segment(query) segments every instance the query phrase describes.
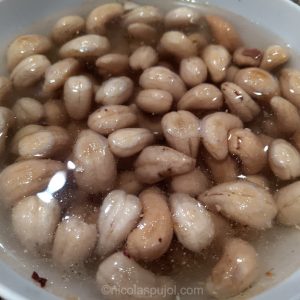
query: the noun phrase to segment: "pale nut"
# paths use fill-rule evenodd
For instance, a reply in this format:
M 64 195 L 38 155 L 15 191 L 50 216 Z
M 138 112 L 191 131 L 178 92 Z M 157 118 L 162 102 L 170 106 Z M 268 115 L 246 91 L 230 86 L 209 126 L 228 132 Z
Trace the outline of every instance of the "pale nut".
M 200 145 L 200 141 L 201 137 L 200 132 L 200 120 L 193 114 L 187 111 L 180 110 L 182 111 L 172 112 L 168 113 L 163 117 L 161 122 L 164 136 L 167 142 L 170 146 L 176 150 L 194 158 L 197 157 Z
M 73 39 L 83 33 L 85 29 L 85 21 L 81 16 L 71 15 L 69 16 L 65 16 L 59 19 L 54 25 L 52 29 L 51 35 L 54 42 L 59 45 L 63 44 Z
M 265 150 L 264 145 L 261 141 L 260 138 L 249 129 L 233 129 L 229 131 L 228 143 L 228 147 L 230 154 L 238 157 L 241 162 L 242 167 L 244 174 L 249 175 L 253 175 L 258 173 L 266 167 L 268 159 L 267 158 L 267 153 Z
M 121 171 L 118 176 L 117 183 L 117 188 L 124 191 L 129 194 L 136 195 L 137 195 L 141 192 L 144 187 L 144 184 L 143 184 L 138 180 L 136 175 L 134 171 Z
M 62 87 L 63 87 L 68 78 L 75 75 L 79 72 L 80 66 L 79 62 L 76 59 L 72 58 L 66 58 L 55 63 L 48 68 L 45 73 L 45 79 L 43 87 L 43 91 L 47 93 L 51 93 L 56 91 Z
M 234 65 L 232 65 L 228 67 L 226 74 L 225 81 L 230 82 L 234 82 L 234 79 L 237 73 L 237 72 L 241 69 Z
M 147 24 L 141 23 L 131 23 L 127 28 L 127 29 L 129 36 L 136 40 L 142 41 L 148 44 L 154 44 L 157 40 L 157 38 L 158 34 L 156 29 L 152 26 Z
M 214 224 L 210 214 L 202 204 L 195 199 L 190 196 L 186 194 L 180 193 L 175 193 L 170 196 L 169 201 L 172 217 L 174 225 L 174 231 L 180 243 L 186 248 L 194 252 L 199 253 L 204 249 L 209 246 L 214 238 L 215 232 Z
M 190 57 L 182 60 L 181 59 L 180 66 L 180 71 L 179 69 L 180 76 L 187 86 L 193 87 L 202 83 L 206 81 L 207 77 L 207 68 L 205 64 L 201 58 L 199 57 Z
M 145 112 L 153 114 L 162 114 L 167 112 L 171 110 L 172 105 L 173 101 L 173 97 L 168 91 L 156 89 L 148 89 L 140 91 L 136 97 L 135 102 L 138 107 Z
M 243 124 L 241 120 L 236 116 L 228 113 L 222 112 L 217 112 L 209 115 L 202 119 L 201 126 L 201 132 L 203 143 L 206 149 L 215 159 L 220 160 L 225 159 L 228 153 L 228 133 L 231 129 L 238 128 L 242 128 Z
M 13 112 L 9 109 L 5 107 L 0 106 L 0 157 L 2 158 L 6 151 L 6 144 L 8 136 L 9 130 L 10 129 L 14 126 L 15 122 L 15 116 Z
M 49 60 L 45 56 L 41 55 L 33 55 L 26 58 L 19 63 L 13 70 L 10 77 L 15 88 L 19 89 L 31 87 L 43 78 L 46 71 L 51 64 Z
M 64 95 L 63 93 L 65 107 L 68 114 L 72 119 L 79 120 L 85 119 L 89 114 L 91 107 L 93 95 L 93 84 L 91 80 L 86 76 L 75 76 L 71 77 L 65 82 L 64 89 Z
M 44 110 L 45 120 L 48 125 L 57 126 L 62 126 L 66 124 L 68 120 L 68 115 L 65 108 L 64 104 L 61 100 L 57 100 L 53 99 L 52 100 L 48 100 L 44 105 Z
M 13 113 L 15 114 L 17 126 L 22 127 L 31 124 L 35 124 L 40 122 L 44 116 L 44 106 L 37 100 L 30 98 L 21 98 L 17 100 L 12 108 Z
M 129 58 L 129 64 L 132 70 L 144 70 L 153 66 L 157 64 L 158 60 L 158 55 L 156 51 L 150 46 L 141 46 L 134 51 Z
M 78 265 L 83 264 L 86 259 L 91 255 L 95 247 L 97 239 L 97 232 L 95 224 L 89 224 L 85 222 L 77 216 L 68 216 L 68 218 L 65 218 L 57 227 L 53 244 L 52 255 L 53 260 L 55 264 L 62 268 L 66 269 Z
M 268 179 L 265 176 L 261 175 L 252 175 L 244 176 L 242 175 L 238 177 L 242 179 L 243 179 L 260 186 L 268 190 L 270 190 L 270 183 Z
M 268 101 L 274 96 L 279 95 L 280 91 L 278 81 L 273 75 L 262 69 L 256 68 L 244 68 L 237 72 L 235 77 L 234 82 L 249 94 L 252 98 L 263 101 Z
M 202 33 L 198 32 L 193 32 L 195 33 L 188 34 L 188 38 L 192 41 L 192 43 L 196 45 L 197 49 L 197 54 L 201 54 L 203 49 L 207 46 L 209 42 L 206 35 Z
M 256 118 L 260 114 L 261 110 L 259 105 L 239 86 L 231 82 L 224 82 L 221 86 L 222 91 L 225 99 L 225 102 L 231 112 L 239 117 L 243 122 L 249 122 Z
M 182 32 L 178 31 L 169 31 L 164 33 L 160 40 L 160 46 L 163 50 L 163 51 L 175 56 L 176 58 L 181 59 L 197 55 L 197 48 L 195 44 Z
M 154 142 L 154 136 L 148 129 L 142 128 L 125 128 L 123 129 L 119 129 L 112 133 L 108 137 L 108 142 L 112 153 L 118 157 L 127 157 L 135 155 Z
M 11 80 L 6 77 L 2 76 L 0 76 L 0 105 L 1 105 L 6 101 L 8 97 L 11 93 L 13 88 Z
M 97 7 L 93 10 L 91 12 L 88 16 L 86 22 L 86 29 L 88 33 L 90 33 L 102 35 L 106 34 L 106 27 L 109 23 L 114 22 L 123 15 L 124 11 L 123 5 L 118 3 L 107 3 L 109 4 L 104 4 Z
M 290 135 L 294 133 L 299 129 L 300 125 L 300 116 L 297 107 L 287 100 L 281 97 L 277 96 L 276 96 L 271 99 L 270 104 L 272 110 L 275 116 L 276 121 L 280 129 L 281 132 Z
M 93 130 L 99 133 L 104 135 L 108 135 L 118 129 L 130 127 L 134 126 L 137 122 L 137 116 L 133 109 L 127 106 L 121 105 L 111 105 L 107 106 L 104 106 L 98 109 L 91 114 L 88 119 L 88 126 Z
M 192 8 L 186 7 L 179 7 L 172 10 L 171 10 L 165 15 L 164 24 L 166 28 L 184 28 L 192 26 L 199 25 L 200 21 L 200 13 L 196 10 Z
M 79 135 L 73 149 L 73 157 L 75 166 L 74 174 L 76 182 L 79 188 L 87 192 L 94 194 L 110 191 L 113 187 L 117 176 L 116 163 L 115 159 L 109 148 L 107 139 L 91 130 L 83 130 Z
M 128 236 L 126 244 L 126 252 L 132 257 L 138 260 L 151 261 L 158 259 L 169 249 L 173 236 L 173 224 L 170 211 L 167 202 L 166 196 L 157 188 L 151 188 L 143 191 L 139 196 L 142 205 L 143 213 L 143 217 L 135 229 Z
M 129 60 L 128 55 L 115 53 L 111 53 L 100 57 L 96 60 L 96 67 L 98 68 L 98 72 L 103 75 L 113 75 L 111 76 L 123 75 L 128 70 L 129 66 Z
M 288 50 L 279 45 L 272 45 L 267 48 L 264 53 L 260 66 L 260 68 L 270 71 L 286 63 L 289 59 L 289 55 Z
M 203 50 L 202 57 L 207 67 L 209 74 L 211 78 L 214 83 L 219 83 L 225 80 L 227 69 L 229 66 L 231 62 L 231 56 L 224 46 L 217 45 L 209 45 Z
M 98 219 L 98 229 L 99 235 L 97 249 L 97 253 L 101 256 L 106 256 L 117 250 L 126 240 L 131 231 L 135 228 L 140 218 L 140 215 L 142 211 L 142 205 L 138 197 L 128 194 L 121 190 L 114 190 L 108 194 L 103 201 Z
M 0 198 L 3 204 L 7 207 L 11 207 L 13 206 L 24 197 L 27 197 L 43 191 L 48 185 L 52 177 L 58 172 L 64 170 L 64 165 L 60 162 L 52 160 L 46 159 L 33 159 L 31 160 L 27 160 L 14 163 L 4 168 L 0 174 Z
M 285 140 L 281 139 L 277 139 L 272 142 L 269 151 L 269 164 L 271 169 L 275 176 L 276 176 L 282 180 L 289 180 L 294 179 L 300 176 L 300 154 L 296 148 L 291 144 Z
M 110 48 L 110 44 L 109 40 L 105 37 L 99 35 L 90 34 L 78 37 L 66 43 L 61 47 L 59 51 L 59 55 L 63 58 L 71 57 L 81 59 L 95 59 L 109 52 Z
M 206 83 L 202 83 L 194 87 L 189 90 L 182 96 L 177 105 L 177 109 L 182 110 L 192 110 L 190 111 L 197 110 L 216 110 L 220 109 L 223 105 L 223 96 L 220 90 L 214 85 Z
M 206 175 L 202 172 L 200 168 L 196 168 L 196 169 L 190 172 L 185 174 L 172 177 L 170 183 L 170 188 L 172 192 L 177 193 L 182 193 L 187 194 L 193 197 L 197 196 L 201 193 L 205 192 L 210 186 L 210 183 Z
M 227 241 L 225 245 L 222 257 L 214 267 L 210 276 L 207 281 L 206 286 L 209 295 L 219 299 L 222 298 L 228 298 L 239 294 L 248 288 L 257 280 L 259 273 L 259 264 L 256 251 L 248 242 L 237 238 L 232 238 Z
M 126 14 L 124 16 L 124 20 L 123 20 L 125 27 L 127 27 L 131 24 L 136 23 L 142 23 L 150 25 L 156 25 L 162 21 L 163 17 L 160 11 L 157 7 L 151 6 L 138 6 L 138 7 L 130 11 Z
M 147 146 L 141 153 L 137 159 L 135 163 L 135 172 L 137 176 L 138 180 L 144 183 L 153 184 L 160 181 L 164 180 L 165 178 L 183 174 L 187 173 L 191 171 L 195 168 L 195 159 L 188 156 L 171 148 L 163 146 Z
M 181 78 L 175 73 L 165 67 L 156 66 L 145 70 L 140 77 L 139 82 L 140 86 L 145 89 L 159 89 L 167 91 L 172 94 L 175 100 L 179 100 L 186 92 L 186 88 Z
M 279 79 L 280 81 L 280 87 L 282 95 L 285 98 L 295 105 L 299 110 L 300 106 L 300 71 L 299 71 L 295 69 L 286 68 L 286 69 L 281 70 Z
M 124 11 L 127 12 L 128 12 L 140 6 L 141 5 L 132 1 L 125 0 L 124 4 L 123 2 Z
M 208 24 L 212 32 L 214 38 L 217 42 L 219 44 L 223 46 L 229 50 L 231 52 L 232 52 L 242 45 L 242 42 L 240 37 L 238 33 L 231 23 L 219 16 L 213 15 L 209 15 L 205 17 Z
M 56 228 L 59 222 L 61 210 L 56 199 L 52 198 L 49 202 L 45 202 L 37 196 L 31 196 L 20 200 L 12 210 L 12 223 L 13 229 L 18 239 L 27 251 L 34 254 L 50 252 L 50 248 L 52 244 Z
M 239 47 L 241 48 L 236 49 L 233 55 L 233 63 L 238 66 L 241 67 L 257 67 L 260 65 L 263 55 L 263 54 L 259 49 L 253 48 Z
M 199 200 L 212 210 L 220 213 L 231 220 L 258 230 L 263 230 L 272 227 L 273 220 L 277 213 L 277 208 L 272 196 L 267 190 L 260 186 L 246 181 L 234 181 L 226 183 L 220 184 L 212 188 L 198 197 Z
M 95 98 L 96 103 L 99 103 L 105 105 L 117 105 L 122 104 L 128 101 L 132 95 L 133 94 L 134 84 L 132 80 L 129 77 L 123 76 L 119 77 L 113 77 L 102 83 L 97 92 Z
M 9 46 L 7 50 L 6 57 L 7 67 L 9 71 L 13 70 L 21 61 L 30 56 L 37 54 L 45 54 L 50 51 L 52 47 L 52 43 L 46 36 L 35 34 L 31 34 L 27 35 L 22 35 L 16 38 Z

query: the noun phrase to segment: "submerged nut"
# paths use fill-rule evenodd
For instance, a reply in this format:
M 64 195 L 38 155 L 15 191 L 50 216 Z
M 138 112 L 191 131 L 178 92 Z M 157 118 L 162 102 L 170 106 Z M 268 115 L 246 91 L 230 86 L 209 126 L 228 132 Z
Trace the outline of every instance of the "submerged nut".
M 53 99 L 48 101 L 44 104 L 44 108 L 45 120 L 48 125 L 59 126 L 61 126 L 68 122 L 68 115 L 65 108 L 64 104 L 61 100 L 57 100 Z
M 151 47 L 149 46 L 142 46 L 138 48 L 130 55 L 129 62 L 130 67 L 134 70 L 144 70 L 153 66 L 158 63 L 158 56 L 157 52 Z
M 234 82 L 234 79 L 237 73 L 237 72 L 241 69 L 234 65 L 232 65 L 228 67 L 226 74 L 225 80 L 229 82 Z
M 156 29 L 152 26 L 147 24 L 141 23 L 132 23 L 127 27 L 128 35 L 134 39 L 142 41 L 149 44 L 153 44 L 156 42 L 158 34 Z
M 6 101 L 8 96 L 9 96 L 12 91 L 12 84 L 11 80 L 3 76 L 0 76 L 0 105 L 1 105 Z
M 118 177 L 117 188 L 126 192 L 126 193 L 135 195 L 139 194 L 142 190 L 144 186 L 140 181 L 138 181 L 137 177 L 134 171 L 124 171 L 120 172 Z
M 184 28 L 189 26 L 198 25 L 200 22 L 200 15 L 198 11 L 192 8 L 186 7 L 179 7 L 172 10 L 167 13 L 164 20 L 164 24 L 166 28 Z
M 261 68 L 269 71 L 274 69 L 282 65 L 288 61 L 289 57 L 289 55 L 286 49 L 281 46 L 277 45 L 272 45 L 267 48 L 264 53 L 260 67 Z
M 134 23 L 142 23 L 152 25 L 156 25 L 162 21 L 163 17 L 160 11 L 157 7 L 151 6 L 139 6 L 134 9 L 130 10 L 124 17 L 124 24 L 126 27 Z
M 137 159 L 135 163 L 135 172 L 138 179 L 142 182 L 146 183 L 151 184 L 164 180 L 165 178 L 187 173 L 191 171 L 195 168 L 195 159 L 190 157 L 171 148 L 163 146 L 147 146 L 141 153 Z
M 209 42 L 206 35 L 204 33 L 198 32 L 193 32 L 195 33 L 188 34 L 188 38 L 192 41 L 192 43 L 196 45 L 197 49 L 197 54 L 201 54 L 203 49 L 207 46 Z
M 9 109 L 5 107 L 0 106 L 0 157 L 2 157 L 5 153 L 6 143 L 8 136 L 9 129 L 12 128 L 15 122 L 15 116 L 13 112 Z
M 129 66 L 129 59 L 127 55 L 123 54 L 114 53 L 110 53 L 102 56 L 97 59 L 95 64 L 98 69 L 99 74 L 109 75 L 111 74 L 112 76 L 121 75 L 125 73 L 128 70 Z
M 236 49 L 233 55 L 233 63 L 240 67 L 257 67 L 259 66 L 263 56 L 263 54 L 259 49 L 253 48 L 239 47 L 241 48 Z
M 199 196 L 198 199 L 206 205 L 212 210 L 220 213 L 232 220 L 259 230 L 263 230 L 271 227 L 274 219 L 277 213 L 277 208 L 272 196 L 266 189 L 255 184 L 245 181 L 231 181 L 233 182 L 224 183 L 216 186 Z

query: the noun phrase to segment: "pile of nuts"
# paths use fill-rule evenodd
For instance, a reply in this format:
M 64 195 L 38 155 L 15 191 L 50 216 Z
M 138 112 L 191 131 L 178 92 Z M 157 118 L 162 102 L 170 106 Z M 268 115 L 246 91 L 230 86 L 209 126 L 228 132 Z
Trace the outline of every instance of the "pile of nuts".
M 200 254 L 205 250 L 218 248 L 219 260 L 212 269 L 206 285 L 208 293 L 217 298 L 237 295 L 252 285 L 260 277 L 258 256 L 253 246 L 239 236 L 239 228 L 250 228 L 261 231 L 271 228 L 275 222 L 289 226 L 300 225 L 300 181 L 291 182 L 300 176 L 300 71 L 281 67 L 290 59 L 287 50 L 276 44 L 264 50 L 245 47 L 237 31 L 228 21 L 216 15 L 201 15 L 200 10 L 187 7 L 177 7 L 164 15 L 157 7 L 127 3 L 112 3 L 101 5 L 93 10 L 85 19 L 80 16 L 67 16 L 59 19 L 52 29 L 51 38 L 38 34 L 30 34 L 17 37 L 8 47 L 6 59 L 9 77 L 0 77 L 0 152 L 4 165 L 0 178 L 0 200 L 3 206 L 12 209 L 12 228 L 21 245 L 33 254 L 51 256 L 58 267 L 65 269 L 82 265 L 93 255 L 101 261 L 95 278 L 99 287 L 106 285 L 113 289 L 133 286 L 161 288 L 175 285 L 171 276 L 162 276 L 147 269 L 145 265 L 167 256 L 173 243 L 179 243 L 185 251 Z M 132 299 L 140 299 L 141 295 L 134 295 Z M 124 299 L 122 294 L 113 297 Z

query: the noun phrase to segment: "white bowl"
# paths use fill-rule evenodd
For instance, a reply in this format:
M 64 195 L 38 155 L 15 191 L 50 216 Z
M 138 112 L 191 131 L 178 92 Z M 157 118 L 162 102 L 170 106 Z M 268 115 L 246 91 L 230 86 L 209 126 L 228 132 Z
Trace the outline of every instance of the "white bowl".
M 1 227 L 0 238 L 0 295 L 8 300 L 32 300 L 36 299 L 53 300 L 58 298 L 33 284 L 30 278 L 32 271 L 36 271 L 42 276 L 48 278 L 47 290 L 64 298 L 74 296 L 86 300 L 101 299 L 96 291 L 93 277 L 84 280 L 79 276 L 70 282 L 63 280 L 57 271 L 42 260 L 33 260 L 28 254 L 23 252 L 11 236 L 9 229 L 9 218 L 5 212 L 0 212 Z M 280 43 L 291 47 L 293 58 L 291 62 L 293 66 L 299 67 L 300 42 L 299 37 L 300 17 L 300 7 L 288 0 L 211 0 L 207 1 L 195 0 L 182 1 L 187 5 L 194 5 L 199 4 L 203 5 L 203 9 L 211 10 L 211 5 L 222 8 L 246 19 L 230 15 L 231 21 L 238 27 L 246 43 L 253 46 L 264 47 L 271 43 Z M 252 297 L 256 300 L 263 300 L 300 299 L 300 258 L 298 254 L 300 249 L 300 233 L 297 229 L 285 228 L 268 231 L 267 239 L 259 239 L 255 243 L 262 257 L 262 279 L 238 299 L 248 299 Z M 26 32 L 46 32 L 56 18 L 65 14 L 69 14 L 76 11 L 85 13 L 98 4 L 105 1 L 79 0 L 62 0 L 58 1 L 38 0 L 0 0 L 0 38 L 1 42 L 0 54 L 4 54 L 5 46 L 14 36 Z M 170 7 L 171 0 L 138 0 L 139 3 L 152 3 L 159 6 Z M 265 276 L 264 273 L 271 270 L 273 276 Z M 228 13 L 222 12 L 228 17 Z

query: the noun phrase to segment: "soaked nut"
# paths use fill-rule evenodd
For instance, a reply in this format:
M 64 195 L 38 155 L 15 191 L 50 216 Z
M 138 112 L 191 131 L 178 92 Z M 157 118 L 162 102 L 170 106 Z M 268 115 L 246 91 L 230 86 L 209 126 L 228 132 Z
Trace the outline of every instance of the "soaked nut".
M 60 162 L 52 160 L 46 159 L 33 159 L 13 163 L 2 170 L 0 174 L 0 198 L 3 203 L 7 208 L 13 206 L 23 198 L 33 195 L 44 190 L 48 185 L 51 178 L 58 172 L 64 170 L 64 165 Z
M 247 242 L 243 240 L 235 238 L 232 238 L 226 242 L 222 257 L 213 269 L 211 274 L 207 281 L 206 288 L 211 296 L 218 298 L 228 298 L 239 294 L 252 285 L 258 277 L 259 271 L 259 263 L 257 259 L 257 254 L 254 248 Z
M 269 164 L 271 169 L 275 175 L 282 180 L 289 180 L 294 179 L 300 176 L 300 154 L 294 146 L 285 140 L 281 139 L 277 139 L 272 142 L 269 151 Z
M 107 195 L 103 201 L 98 220 L 98 230 L 99 232 L 98 247 L 97 251 L 100 256 L 106 256 L 117 250 L 126 240 L 131 231 L 135 228 L 139 220 L 142 209 L 142 205 L 138 197 L 128 194 L 121 190 L 114 190 Z
M 231 52 L 232 52 L 242 45 L 242 42 L 240 37 L 238 33 L 235 29 L 232 24 L 231 24 L 226 20 L 219 16 L 213 15 L 209 15 L 205 17 L 205 18 L 212 32 L 214 38 L 217 42 L 219 44 L 223 46 L 229 50 Z
M 103 75 L 110 75 L 114 76 L 123 74 L 128 70 L 129 66 L 129 59 L 127 55 L 123 54 L 114 53 L 110 53 L 103 56 L 102 56 L 96 60 L 96 67 L 98 68 L 98 72 Z
M 291 136 L 291 140 L 294 145 L 297 149 L 299 152 L 300 150 L 300 131 L 296 131 L 292 137 Z
M 238 165 L 235 159 L 234 160 L 231 156 L 227 156 L 224 160 L 217 160 L 210 155 L 208 154 L 206 155 L 205 156 L 205 161 L 211 172 L 212 176 L 214 180 L 217 184 L 236 180 L 239 174 L 239 170 Z
M 224 81 L 224 80 L 226 76 L 227 68 L 229 67 L 231 60 L 231 56 L 227 50 L 223 46 L 217 45 L 209 45 L 203 50 L 202 57 L 208 69 L 209 74 L 213 82 L 218 83 Z
M 148 46 L 142 46 L 138 48 L 130 55 L 129 62 L 130 67 L 134 70 L 144 70 L 153 66 L 157 64 L 158 60 L 158 55 L 154 49 L 152 47 Z
M 140 6 L 140 5 L 134 2 L 125 0 L 124 4 L 123 2 L 124 11 L 127 12 L 128 12 Z
M 200 21 L 200 15 L 198 11 L 192 8 L 186 7 L 179 7 L 172 10 L 167 13 L 164 20 L 164 24 L 166 28 L 183 28 L 195 25 L 199 25 Z
M 106 192 L 112 189 L 115 183 L 116 177 L 117 176 L 116 163 L 114 157 L 109 148 L 107 139 L 91 130 L 83 130 L 79 135 L 73 149 L 73 156 L 75 167 L 74 174 L 76 182 L 79 188 L 87 192 L 94 194 L 102 192 Z
M 0 157 L 2 157 L 5 153 L 6 143 L 8 136 L 9 129 L 12 128 L 15 122 L 15 116 L 13 112 L 9 109 L 5 107 L 1 107 L 0 105 Z
M 12 90 L 12 82 L 7 78 L 3 76 L 0 76 L 0 105 L 4 103 L 7 99 L 10 94 L 11 94 Z
M 240 67 L 257 67 L 260 65 L 263 55 L 263 53 L 258 49 L 254 48 L 250 48 L 241 47 L 237 49 L 236 49 L 233 55 L 233 63 Z
M 60 100 L 56 100 L 52 99 L 54 100 L 49 100 L 44 104 L 44 108 L 45 120 L 48 125 L 59 126 L 61 126 L 68 122 L 68 115 L 65 108 L 64 103 Z
M 189 156 L 196 158 L 198 154 L 200 143 L 200 120 L 193 114 L 187 111 L 179 111 L 175 112 L 171 112 L 167 114 L 163 117 L 161 122 L 164 135 L 169 145 L 176 150 L 181 152 Z
M 109 257 L 101 263 L 98 269 L 96 277 L 97 284 L 100 290 L 104 287 L 111 294 L 115 290 L 125 289 L 126 293 L 121 295 L 115 295 L 113 299 L 118 300 L 131 298 L 134 299 L 141 299 L 140 293 L 138 291 L 147 287 L 152 287 L 150 288 L 160 290 L 173 288 L 175 283 L 168 277 L 159 276 L 142 267 L 137 263 L 122 252 L 117 252 Z M 161 299 L 161 296 L 154 296 L 146 292 L 143 296 L 144 299 L 150 299 L 157 300 Z M 174 298 L 174 296 L 166 295 L 165 300 L 170 300 Z M 128 291 L 134 291 L 133 293 Z
M 231 82 L 225 82 L 220 86 L 224 96 L 226 105 L 227 105 L 232 113 L 238 116 L 241 120 L 245 122 L 249 122 L 259 115 L 261 110 L 259 105 L 241 88 L 237 85 Z
M 179 100 L 185 93 L 186 89 L 184 84 L 180 77 L 175 73 L 164 67 L 156 66 L 145 70 L 140 77 L 139 82 L 140 86 L 145 89 L 159 89 L 167 91 L 171 93 L 175 100 Z
M 125 129 L 120 129 L 110 134 L 108 138 L 108 142 L 111 150 L 116 157 L 128 157 L 134 155 L 138 153 L 146 147 L 150 145 L 154 142 L 154 137 L 152 133 L 148 129 L 142 128 L 123 128 Z
M 13 70 L 11 74 L 11 79 L 14 87 L 18 89 L 25 88 L 32 86 L 44 77 L 44 75 L 51 63 L 45 56 L 41 55 L 33 55 L 26 58 L 19 63 Z
M 188 37 L 192 42 L 192 43 L 196 45 L 197 49 L 197 54 L 200 54 L 202 51 L 208 44 L 209 43 L 207 38 L 203 33 L 197 32 L 195 32 L 190 34 L 189 33 Z
M 137 117 L 134 111 L 130 107 L 121 105 L 111 105 L 107 106 L 103 106 L 95 111 L 89 116 L 88 121 L 88 126 L 93 130 L 101 134 L 107 135 L 119 129 L 124 128 L 130 127 L 134 126 L 137 122 Z
M 274 139 L 273 137 L 260 133 L 258 136 L 264 145 L 265 150 L 266 149 L 270 149 L 269 148 Z
M 150 25 L 156 25 L 162 21 L 163 17 L 159 9 L 153 6 L 138 6 L 138 7 L 128 12 L 124 17 L 124 24 L 127 28 L 130 24 L 137 23 L 142 23 Z
M 300 116 L 297 107 L 292 104 L 292 103 L 281 97 L 277 96 L 276 96 L 271 99 L 270 103 L 272 110 L 274 113 L 278 126 L 280 126 L 280 131 L 289 135 L 294 133 L 300 126 Z
M 122 171 L 124 172 L 120 172 L 118 177 L 117 188 L 126 192 L 126 193 L 136 195 L 140 193 L 144 187 L 144 185 L 140 182 L 138 180 L 136 176 L 134 171 Z
M 225 159 L 228 153 L 228 133 L 231 129 L 238 128 L 242 128 L 243 124 L 240 119 L 236 116 L 228 113 L 222 112 L 218 112 L 211 114 L 207 115 L 202 121 L 201 126 L 201 133 L 204 145 L 207 150 L 215 159 L 220 160 Z
M 189 57 L 194 56 L 197 54 L 197 48 L 195 44 L 182 32 L 178 31 L 169 31 L 165 33 L 164 33 L 160 40 L 160 45 L 164 51 L 168 53 L 173 55 L 178 58 L 181 59 Z
M 101 35 L 106 33 L 106 26 L 110 23 L 114 21 L 122 16 L 124 11 L 123 5 L 118 3 L 107 3 L 109 4 L 104 4 L 99 6 L 93 10 L 92 11 L 87 18 L 86 24 L 86 28 L 88 33 L 100 34 Z
M 277 220 L 282 224 L 289 226 L 298 225 L 300 224 L 300 182 L 297 181 L 284 187 L 279 190 L 275 195 L 275 200 L 277 204 L 278 210 Z
M 180 68 L 179 72 L 182 79 L 188 86 L 193 87 L 206 81 L 207 77 L 207 68 L 205 64 L 201 58 L 197 57 L 190 57 L 182 60 L 180 64 Z
M 281 46 L 277 45 L 272 45 L 266 49 L 260 65 L 260 68 L 270 71 L 286 63 L 289 59 L 289 55 L 286 49 Z
M 162 256 L 168 249 L 171 243 L 173 235 L 173 225 L 170 211 L 168 207 L 166 196 L 157 188 L 151 188 L 143 191 L 139 196 L 142 205 L 143 213 L 143 217 L 135 229 L 128 236 L 126 244 L 126 252 L 132 257 L 138 260 L 151 261 L 155 260 Z
M 30 98 L 19 98 L 15 103 L 12 109 L 12 110 L 16 117 L 17 125 L 18 127 L 22 127 L 31 124 L 39 123 L 44 116 L 44 106 L 38 101 L 34 99 Z
M 52 39 L 53 39 L 55 43 L 60 45 L 65 43 L 73 39 L 77 36 L 83 33 L 85 29 L 85 21 L 82 17 L 74 15 L 71 16 L 65 16 L 61 18 L 57 21 L 53 27 L 52 32 Z
M 79 71 L 80 65 L 78 61 L 73 58 L 66 58 L 55 63 L 48 68 L 45 73 L 45 80 L 44 84 L 43 89 L 46 93 L 53 92 L 59 89 L 64 86 L 65 83 L 68 78 L 75 75 Z
M 56 199 L 52 198 L 50 202 L 45 202 L 37 196 L 30 196 L 19 201 L 13 209 L 12 212 L 12 226 L 17 237 L 25 249 L 35 254 L 49 252 L 51 246 L 53 241 L 55 231 L 60 219 L 60 215 L 61 211 Z
M 229 152 L 233 155 L 238 156 L 241 162 L 244 174 L 252 175 L 258 173 L 264 169 L 267 164 L 267 154 L 264 148 L 264 145 L 256 134 L 252 133 L 250 129 L 233 129 L 229 131 L 228 146 Z
M 92 102 L 93 94 L 93 84 L 91 80 L 86 76 L 74 76 L 69 78 L 66 82 L 64 86 L 64 102 L 66 110 L 69 115 L 72 119 L 79 120 L 85 119 L 88 115 L 90 111 Z
M 109 52 L 110 48 L 110 42 L 106 37 L 92 34 L 84 35 L 85 36 L 78 37 L 66 43 L 61 47 L 59 51 L 59 55 L 64 58 L 70 57 L 82 59 L 95 59 Z
M 279 81 L 280 79 L 280 86 L 282 94 L 282 96 L 288 100 L 292 103 L 299 109 L 300 107 L 300 71 L 293 69 L 283 69 L 280 74 Z
M 215 230 L 215 233 L 213 242 L 212 246 L 215 247 L 217 251 L 221 250 L 228 239 L 233 237 L 235 235 L 235 231 L 231 224 L 229 223 L 227 219 L 226 219 L 220 215 L 219 214 L 210 212 L 210 216 L 213 222 Z M 211 248 L 210 246 L 209 250 L 209 252 Z
M 282 137 L 282 134 L 280 126 L 277 122 L 274 116 L 268 116 L 264 118 L 263 119 L 261 123 L 261 127 L 263 134 L 267 135 L 273 138 L 278 138 Z
M 48 126 L 50 127 L 45 127 L 33 133 L 27 134 L 20 139 L 18 143 L 18 154 L 23 158 L 29 159 L 30 158 L 54 158 L 63 154 L 70 145 L 71 141 L 70 137 L 68 133 L 64 128 L 56 126 Z
M 67 130 L 70 136 L 73 143 L 76 141 L 79 135 L 83 130 L 88 129 L 87 125 L 85 121 L 74 121 L 68 124 Z
M 237 72 L 241 69 L 234 65 L 232 65 L 228 67 L 226 74 L 225 80 L 228 82 L 233 82 L 235 77 L 237 73 Z
M 58 225 L 55 235 L 52 252 L 52 257 L 54 262 L 58 265 L 63 268 L 67 268 L 73 266 L 84 263 L 84 262 L 92 253 L 95 247 L 97 239 L 97 232 L 95 224 L 89 224 L 85 222 L 77 216 L 69 216 L 66 218 Z
M 163 134 L 161 123 L 162 116 L 160 115 L 154 115 L 146 114 L 137 109 L 136 111 L 138 120 L 138 123 L 139 127 L 148 129 L 151 132 L 156 136 L 161 137 Z
M 146 42 L 144 43 L 152 44 L 156 42 L 158 34 L 157 33 L 156 29 L 150 25 L 149 25 L 142 23 L 131 23 L 127 28 L 128 33 L 132 38 L 138 40 Z
M 167 112 L 171 110 L 173 99 L 172 95 L 168 92 L 163 90 L 155 89 L 147 89 L 139 92 L 135 100 L 136 105 L 141 109 L 146 112 L 154 114 L 162 114 Z
M 243 176 L 242 180 L 243 179 L 244 179 L 250 182 L 258 185 L 268 190 L 270 190 L 270 184 L 269 180 L 265 177 L 261 175 L 250 175 L 248 176 Z
M 209 213 L 202 204 L 195 199 L 186 194 L 180 193 L 175 193 L 170 196 L 169 200 L 172 217 L 174 224 L 174 230 L 177 237 L 180 243 L 186 248 L 194 252 L 199 253 L 205 248 L 210 245 L 214 238 L 215 232 L 214 223 Z
M 196 196 L 205 191 L 209 188 L 210 184 L 208 179 L 204 173 L 199 169 L 201 168 L 197 168 L 197 169 L 185 174 L 172 177 L 171 179 L 170 186 L 171 190 L 176 193 L 182 193 L 187 194 L 191 196 Z
M 122 104 L 128 101 L 131 96 L 132 96 L 134 87 L 134 83 L 133 82 L 129 77 L 122 76 L 120 77 L 113 77 L 102 83 L 96 94 L 95 101 L 104 105 L 115 105 Z
M 177 105 L 177 109 L 182 110 L 217 110 L 221 108 L 223 104 L 223 97 L 221 91 L 215 86 L 211 84 L 206 83 L 202 83 L 187 91 L 179 101 Z
M 225 183 L 215 186 L 197 198 L 212 210 L 220 213 L 226 217 L 243 225 L 246 225 L 259 230 L 263 230 L 271 227 L 273 219 L 274 219 L 277 213 L 277 209 L 272 196 L 266 189 L 255 184 L 245 181 L 234 181 Z
M 7 51 L 6 56 L 7 67 L 9 71 L 13 70 L 21 61 L 30 56 L 37 54 L 46 54 L 52 48 L 52 44 L 50 40 L 46 36 L 35 34 L 31 34 L 27 35 L 22 35 L 16 38 L 9 46 Z
M 268 101 L 274 96 L 279 95 L 279 87 L 278 80 L 269 73 L 268 72 L 258 68 L 245 68 L 238 71 L 235 77 L 234 82 L 248 93 L 252 98 L 263 101 Z
M 171 148 L 163 146 L 147 146 L 141 153 L 137 159 L 135 163 L 135 172 L 137 176 L 138 180 L 144 183 L 152 184 L 160 181 L 166 178 L 187 173 L 191 171 L 195 168 L 195 159 L 188 156 Z

